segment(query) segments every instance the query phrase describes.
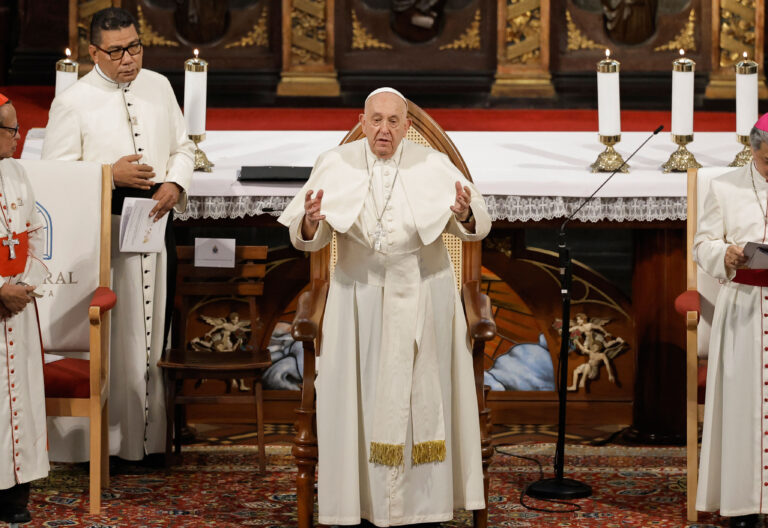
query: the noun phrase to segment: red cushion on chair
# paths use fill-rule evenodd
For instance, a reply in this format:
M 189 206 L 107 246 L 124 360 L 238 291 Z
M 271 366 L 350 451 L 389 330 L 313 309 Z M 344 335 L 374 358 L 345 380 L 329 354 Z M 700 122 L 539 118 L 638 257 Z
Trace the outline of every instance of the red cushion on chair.
M 98 287 L 95 291 L 91 301 L 90 306 L 98 306 L 102 314 L 106 311 L 114 307 L 116 303 L 116 294 L 109 287 Z
M 697 400 L 699 404 L 704 404 L 705 402 L 706 385 L 707 371 L 707 362 L 703 360 L 699 362 L 698 371 L 698 376 L 697 385 L 698 389 L 697 394 Z
M 44 365 L 44 384 L 46 397 L 51 398 L 89 398 L 90 392 L 90 386 L 89 382 L 90 372 L 90 364 L 88 360 L 70 358 L 67 358 L 50 363 Z
M 698 316 L 700 316 L 700 295 L 698 291 L 694 290 L 687 290 L 676 298 L 674 303 L 676 311 L 685 317 L 686 312 L 693 311 L 697 312 Z

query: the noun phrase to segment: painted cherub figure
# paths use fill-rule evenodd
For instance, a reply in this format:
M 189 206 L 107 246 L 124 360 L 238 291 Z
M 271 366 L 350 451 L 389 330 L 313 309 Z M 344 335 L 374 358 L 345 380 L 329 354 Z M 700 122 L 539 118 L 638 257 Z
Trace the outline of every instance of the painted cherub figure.
M 599 373 L 600 364 L 605 364 L 609 381 L 615 384 L 615 377 L 610 360 L 620 353 L 626 343 L 621 337 L 614 338 L 604 327 L 610 320 L 594 318 L 590 320 L 585 313 L 580 313 L 575 316 L 575 321 L 569 321 L 569 334 L 577 351 L 586 356 L 586 361 L 575 368 L 573 372 L 572 385 L 566 389 L 570 391 L 575 391 L 586 386 L 586 381 L 596 379 Z

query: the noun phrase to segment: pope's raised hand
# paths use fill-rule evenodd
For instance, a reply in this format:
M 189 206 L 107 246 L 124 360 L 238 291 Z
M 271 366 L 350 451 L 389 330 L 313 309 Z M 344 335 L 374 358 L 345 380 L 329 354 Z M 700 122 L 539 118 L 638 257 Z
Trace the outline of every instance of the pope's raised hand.
M 464 222 L 469 218 L 470 214 L 471 191 L 469 187 L 467 186 L 462 187 L 461 183 L 458 180 L 455 184 L 456 192 L 456 196 L 454 205 L 450 207 L 451 210 L 456 216 L 459 221 Z
M 313 199 L 313 192 L 311 189 L 306 192 L 304 205 L 305 213 L 302 224 L 302 238 L 305 240 L 311 240 L 314 236 L 320 221 L 325 219 L 325 215 L 321 214 L 321 206 L 323 194 L 323 189 L 319 190 Z

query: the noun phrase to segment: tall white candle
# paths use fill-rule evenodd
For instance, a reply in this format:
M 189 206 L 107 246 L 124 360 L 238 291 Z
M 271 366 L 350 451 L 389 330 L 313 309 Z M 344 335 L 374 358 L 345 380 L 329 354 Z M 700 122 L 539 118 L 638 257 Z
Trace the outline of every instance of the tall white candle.
M 735 65 L 736 75 L 736 129 L 737 135 L 744 136 L 748 136 L 751 130 L 758 118 L 758 65 L 755 61 L 748 60 L 745 52 L 742 60 Z
M 621 134 L 620 104 L 619 76 L 620 66 L 619 62 L 610 58 L 610 51 L 606 49 L 606 58 L 597 63 L 598 112 L 599 126 L 599 134 L 602 136 L 617 136 Z
M 71 53 L 68 47 L 65 52 L 67 57 L 56 61 L 55 96 L 57 96 L 62 92 L 68 88 L 78 80 L 78 63 L 74 61 L 70 58 Z
M 185 61 L 185 79 L 184 102 L 184 112 L 188 135 L 201 135 L 205 133 L 206 110 L 207 84 L 207 74 L 208 62 L 198 57 L 198 49 L 194 50 L 195 57 Z
M 674 135 L 688 136 L 693 134 L 694 77 L 695 67 L 695 61 L 684 57 L 684 52 L 681 48 L 680 53 L 681 57 L 673 61 L 672 86 L 672 112 L 671 133 Z

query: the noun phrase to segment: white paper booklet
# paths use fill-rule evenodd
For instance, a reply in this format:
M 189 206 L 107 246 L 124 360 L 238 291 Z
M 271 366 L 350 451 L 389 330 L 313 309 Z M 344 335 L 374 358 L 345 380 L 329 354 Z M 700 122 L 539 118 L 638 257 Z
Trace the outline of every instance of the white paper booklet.
M 747 267 L 751 269 L 768 269 L 768 245 L 754 242 L 748 242 L 745 246 L 743 251 L 745 256 L 748 260 Z
M 123 206 L 120 225 L 120 252 L 132 252 L 149 253 L 160 252 L 164 246 L 165 231 L 169 214 L 165 214 L 161 219 L 156 222 L 148 215 L 159 201 L 142 198 L 125 198 Z

